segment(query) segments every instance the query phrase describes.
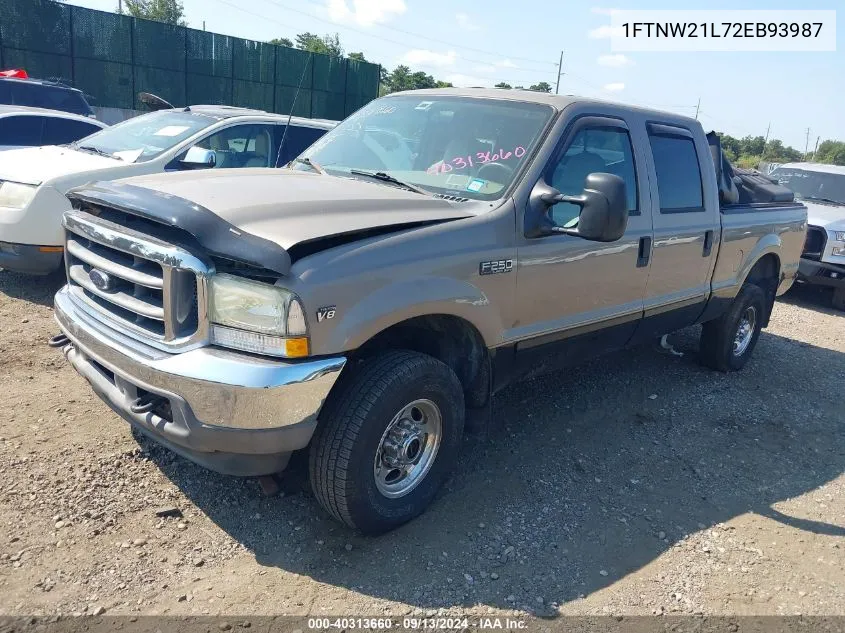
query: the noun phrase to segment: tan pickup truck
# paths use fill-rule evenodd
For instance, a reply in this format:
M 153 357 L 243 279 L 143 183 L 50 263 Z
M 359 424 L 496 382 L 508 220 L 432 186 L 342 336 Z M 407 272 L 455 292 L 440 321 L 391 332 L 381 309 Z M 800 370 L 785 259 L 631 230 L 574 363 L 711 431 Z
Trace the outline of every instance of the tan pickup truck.
M 62 332 L 52 341 L 112 408 L 135 427 L 184 457 L 221 472 L 253 477 L 282 471 L 293 451 L 308 449 L 313 492 L 327 511 L 353 528 L 373 534 L 399 525 L 424 511 L 458 458 L 465 423 L 488 420 L 492 394 L 511 381 L 703 322 L 701 360 L 721 371 L 739 370 L 749 359 L 776 297 L 793 284 L 805 236 L 806 208 L 795 202 L 742 201 L 741 183 L 697 121 L 672 114 L 585 99 L 517 91 L 451 89 L 400 93 L 373 101 L 319 140 L 287 169 L 241 169 L 159 175 L 88 185 L 69 193 L 74 209 L 65 214 L 67 283 L 55 297 L 55 315 Z

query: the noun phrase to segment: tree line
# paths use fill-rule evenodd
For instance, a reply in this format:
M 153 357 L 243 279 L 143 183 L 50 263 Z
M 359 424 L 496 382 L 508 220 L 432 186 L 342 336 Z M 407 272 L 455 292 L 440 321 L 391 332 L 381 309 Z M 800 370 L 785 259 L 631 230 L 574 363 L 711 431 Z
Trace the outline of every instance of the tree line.
M 808 160 L 845 166 L 845 141 L 826 140 L 813 152 L 806 156 L 802 152 L 784 144 L 781 140 L 749 135 L 739 139 L 726 134 L 720 134 L 722 147 L 731 162 L 741 167 L 757 167 L 760 162 L 781 163 Z M 413 71 L 406 65 L 399 64 L 391 71 L 381 67 L 379 95 L 400 91 L 453 86 L 450 82 L 438 80 L 431 75 L 421 71 Z M 269 43 L 312 52 L 367 62 L 363 52 L 345 52 L 337 33 L 321 36 L 308 32 L 297 34 L 294 40 L 284 37 L 272 39 Z M 185 26 L 184 9 L 181 0 L 123 0 L 123 7 L 127 13 L 135 17 L 150 19 Z M 545 81 L 527 86 L 529 90 L 550 93 L 553 87 Z M 501 81 L 494 86 L 500 89 L 524 89 L 524 86 L 514 86 Z

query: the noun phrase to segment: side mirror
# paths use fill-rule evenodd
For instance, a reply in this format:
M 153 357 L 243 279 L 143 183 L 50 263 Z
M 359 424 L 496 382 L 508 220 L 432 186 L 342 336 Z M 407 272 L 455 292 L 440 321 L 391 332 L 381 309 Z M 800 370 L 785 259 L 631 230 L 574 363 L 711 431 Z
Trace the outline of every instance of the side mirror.
M 194 146 L 189 148 L 185 155 L 179 162 L 182 167 L 188 169 L 196 169 L 213 168 L 216 163 L 216 155 L 214 151 Z
M 624 180 L 618 176 L 608 173 L 598 172 L 587 175 L 581 196 L 564 195 L 540 180 L 531 195 L 531 206 L 542 208 L 542 216 L 533 227 L 526 227 L 528 237 L 537 237 L 557 233 L 568 234 L 592 241 L 607 242 L 617 241 L 623 236 L 627 226 L 628 218 L 626 188 Z M 559 202 L 567 202 L 581 206 L 577 228 L 566 228 L 555 225 L 548 216 L 548 208 Z

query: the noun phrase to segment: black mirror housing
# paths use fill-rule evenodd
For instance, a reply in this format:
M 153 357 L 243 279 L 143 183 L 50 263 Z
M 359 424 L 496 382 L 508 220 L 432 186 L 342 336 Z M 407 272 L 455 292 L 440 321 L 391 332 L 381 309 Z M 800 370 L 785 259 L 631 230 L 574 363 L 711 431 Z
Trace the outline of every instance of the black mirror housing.
M 578 236 L 593 241 L 608 242 L 617 241 L 623 236 L 627 226 L 628 217 L 626 187 L 624 180 L 618 176 L 607 173 L 598 172 L 589 174 L 585 180 L 585 187 L 581 198 L 584 198 L 577 229 Z
M 626 186 L 623 179 L 613 174 L 601 172 L 588 174 L 581 196 L 565 196 L 541 180 L 535 187 L 531 195 L 530 205 L 535 211 L 534 222 L 526 222 L 526 237 L 538 237 L 558 233 L 568 234 L 592 241 L 607 242 L 617 241 L 623 236 L 627 226 L 628 219 Z M 579 205 L 581 209 L 577 228 L 566 228 L 555 225 L 548 213 L 549 208 L 559 202 L 567 202 Z

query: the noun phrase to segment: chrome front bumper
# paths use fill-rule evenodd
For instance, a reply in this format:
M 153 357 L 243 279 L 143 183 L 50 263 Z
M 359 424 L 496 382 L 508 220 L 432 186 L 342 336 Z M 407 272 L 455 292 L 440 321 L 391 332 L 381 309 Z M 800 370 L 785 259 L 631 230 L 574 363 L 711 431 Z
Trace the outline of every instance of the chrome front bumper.
M 285 468 L 290 452 L 307 446 L 317 423 L 317 414 L 347 361 L 343 356 L 299 362 L 276 361 L 208 347 L 172 355 L 144 344 L 102 324 L 77 307 L 68 288 L 64 287 L 55 296 L 55 317 L 62 331 L 71 341 L 63 350 L 76 370 L 87 379 L 99 396 L 122 417 L 156 440 L 190 459 L 219 472 L 242 475 L 268 474 Z M 129 407 L 144 393 L 158 395 L 169 403 L 169 416 L 155 412 L 135 413 Z

